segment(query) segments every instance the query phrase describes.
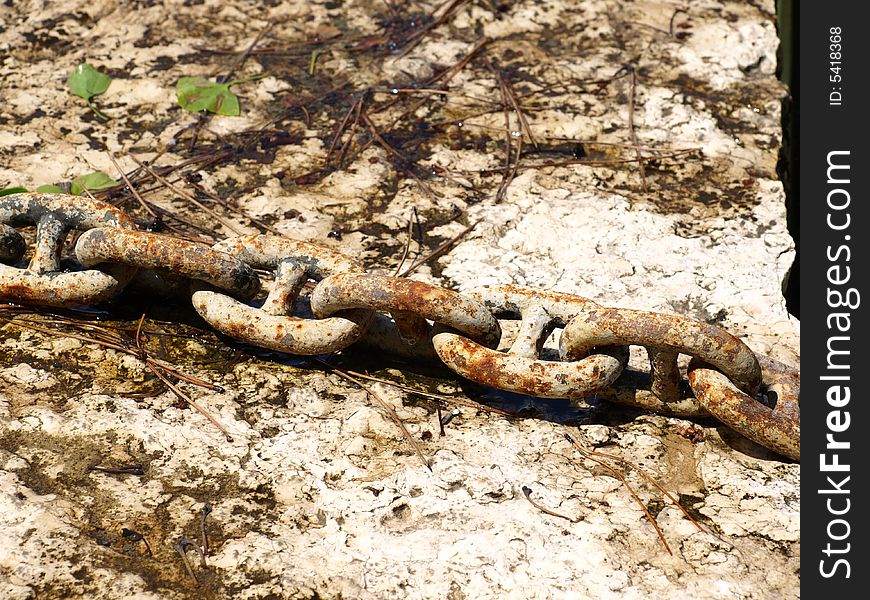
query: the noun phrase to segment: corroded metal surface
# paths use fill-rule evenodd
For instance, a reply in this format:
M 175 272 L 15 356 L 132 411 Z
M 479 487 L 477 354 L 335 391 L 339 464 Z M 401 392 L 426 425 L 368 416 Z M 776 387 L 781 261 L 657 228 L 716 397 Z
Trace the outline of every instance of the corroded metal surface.
M 627 309 L 609 308 L 596 308 L 584 311 L 573 318 L 566 326 L 560 341 L 560 348 L 563 359 L 584 356 L 593 347 L 602 345 L 631 344 L 646 346 L 650 363 L 649 383 L 639 383 L 634 376 L 616 382 L 615 388 L 631 391 L 603 396 L 609 399 L 669 414 L 688 416 L 703 414 L 700 406 L 686 397 L 676 363 L 677 355 L 682 353 L 699 358 L 717 367 L 729 376 L 739 388 L 753 394 L 761 383 L 761 369 L 753 353 L 743 342 L 719 327 L 674 315 Z
M 583 297 L 558 292 L 539 290 L 511 285 L 479 287 L 466 294 L 482 303 L 497 317 L 511 319 L 521 318 L 520 330 L 510 349 L 504 353 L 487 348 L 465 337 L 450 333 L 441 333 L 434 336 L 433 343 L 438 356 L 452 370 L 464 377 L 482 384 L 535 397 L 556 398 L 580 398 L 610 385 L 618 378 L 628 359 L 627 347 L 615 347 L 575 361 L 562 362 L 539 359 L 541 349 L 548 336 L 556 327 L 563 327 L 578 312 L 598 305 Z
M 52 306 L 70 306 L 91 304 L 107 299 L 117 292 L 132 276 L 134 269 L 126 267 L 111 267 L 104 270 L 91 269 L 79 272 L 63 272 L 60 262 L 60 246 L 70 230 L 83 230 L 103 226 L 117 231 L 134 229 L 134 222 L 126 213 L 109 204 L 84 197 L 77 197 L 60 194 L 22 193 L 0 198 L 0 224 L 16 226 L 35 225 L 37 230 L 34 252 L 27 266 L 23 268 L 0 264 L 0 297 L 12 300 Z M 7 246 L 11 244 L 10 250 L 4 252 L 6 262 L 13 262 L 23 255 L 20 251 L 20 241 L 10 234 L 0 232 Z
M 489 311 L 479 303 L 449 290 L 413 280 L 379 275 L 345 273 L 326 278 L 318 284 L 311 296 L 311 306 L 315 316 L 326 317 L 338 311 L 354 308 L 363 308 L 388 312 L 392 315 L 399 333 L 409 346 L 431 343 L 431 328 L 425 319 L 450 327 L 489 347 L 495 347 L 500 340 L 501 330 L 497 321 Z
M 259 278 L 250 266 L 231 255 L 214 250 L 208 246 L 173 237 L 142 231 L 128 231 L 105 227 L 97 227 L 87 231 L 79 237 L 74 251 L 81 265 L 90 266 L 103 263 L 119 263 L 139 268 L 165 270 L 208 283 L 244 298 L 253 297 L 260 288 Z
M 362 266 L 347 256 L 322 246 L 271 235 L 250 235 L 237 237 L 215 244 L 214 249 L 228 253 L 253 266 L 274 271 L 275 278 L 264 304 L 259 308 L 238 301 L 224 294 L 206 290 L 196 290 L 192 299 L 195 310 L 214 328 L 237 340 L 278 351 L 300 355 L 325 354 L 343 349 L 358 340 L 371 320 L 372 312 L 363 310 L 348 310 L 337 316 L 320 319 L 305 319 L 292 316 L 295 302 L 304 284 L 309 280 L 319 281 L 331 274 L 349 271 L 362 272 Z
M 759 356 L 763 374 L 763 382 L 769 391 L 776 394 L 776 404 L 771 408 L 737 388 L 724 374 L 695 359 L 690 364 L 688 370 L 688 380 L 696 396 L 704 407 L 722 422 L 752 440 L 793 460 L 800 460 L 800 440 L 799 373 L 794 369 L 771 359 Z
M 133 220 L 114 206 L 85 198 L 50 194 L 17 194 L 0 199 L 0 260 L 16 262 L 25 254 L 23 237 L 10 226 L 36 225 L 36 244 L 27 269 L 0 264 L 0 298 L 58 306 L 94 303 L 109 297 L 129 280 L 135 268 L 150 269 L 171 279 L 195 279 L 192 302 L 199 314 L 217 330 L 237 340 L 291 354 L 307 355 L 337 352 L 358 341 L 385 351 L 418 359 L 440 359 L 462 377 L 497 388 L 544 398 L 580 398 L 591 395 L 675 416 L 714 415 L 748 437 L 788 457 L 799 457 L 799 374 L 784 365 L 755 355 L 744 343 L 721 328 L 682 317 L 635 310 L 604 308 L 580 296 L 510 285 L 484 286 L 465 295 L 410 279 L 367 274 L 355 259 L 327 247 L 272 235 L 237 236 L 210 247 L 178 238 L 135 230 Z M 112 262 L 105 270 L 61 272 L 59 246 L 70 229 L 84 230 L 76 242 L 75 257 L 85 267 Z M 496 351 L 502 335 L 498 319 L 521 319 L 519 331 L 508 352 Z M 648 374 L 626 368 L 630 343 L 646 347 L 650 365 Z M 256 296 L 261 284 L 254 268 L 272 270 L 275 278 L 261 307 L 246 303 Z M 561 328 L 560 361 L 540 359 L 544 342 L 556 328 Z M 318 281 L 309 299 L 314 319 L 295 316 L 300 293 L 308 280 Z M 762 381 L 762 366 L 769 389 L 780 399 L 772 410 L 752 398 Z M 676 359 L 681 352 L 693 356 L 688 382 L 682 380 Z M 213 291 L 207 284 L 229 292 Z
M 4 224 L 0 223 L 0 263 L 13 263 L 19 260 L 24 254 L 26 250 L 26 244 L 24 239 L 15 229 Z
M 501 389 L 543 398 L 581 398 L 608 386 L 616 380 L 628 359 L 628 353 L 625 347 L 619 346 L 599 350 L 593 355 L 578 361 L 566 362 L 538 360 L 492 350 L 456 334 L 442 333 L 435 335 L 433 341 L 437 354 L 447 366 L 460 375 L 475 382 Z

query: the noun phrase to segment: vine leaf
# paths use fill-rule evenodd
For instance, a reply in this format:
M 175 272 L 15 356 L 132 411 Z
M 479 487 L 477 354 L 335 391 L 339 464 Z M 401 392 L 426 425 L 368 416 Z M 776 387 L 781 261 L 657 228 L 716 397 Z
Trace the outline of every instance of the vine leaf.
M 72 93 L 84 99 L 89 102 L 93 97 L 104 93 L 108 88 L 112 80 L 109 76 L 102 73 L 92 66 L 86 63 L 82 63 L 76 67 L 72 73 L 68 76 L 67 85 Z
M 42 193 L 53 193 L 66 194 L 67 192 L 62 188 L 56 185 L 52 184 L 46 184 L 37 187 L 35 192 Z
M 230 86 L 237 82 L 219 83 L 200 77 L 183 77 L 176 83 L 176 94 L 179 106 L 191 112 L 201 112 L 206 111 L 227 116 L 240 116 L 239 98 L 229 90 Z
M 108 117 L 96 109 L 92 101 L 93 97 L 104 93 L 108 88 L 112 80 L 108 75 L 100 72 L 92 66 L 86 63 L 82 63 L 76 67 L 67 79 L 67 85 L 73 94 L 82 98 L 86 101 L 88 106 L 94 113 L 98 117 L 103 120 L 108 120 Z
M 72 181 L 70 192 L 74 195 L 82 195 L 85 190 L 97 190 L 116 186 L 120 183 L 115 181 L 102 172 L 96 172 L 81 176 Z

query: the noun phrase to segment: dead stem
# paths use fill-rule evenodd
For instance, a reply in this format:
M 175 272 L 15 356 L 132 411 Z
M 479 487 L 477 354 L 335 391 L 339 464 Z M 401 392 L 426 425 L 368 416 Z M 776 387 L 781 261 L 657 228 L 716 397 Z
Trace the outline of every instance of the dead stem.
M 201 414 L 219 430 L 225 435 L 227 442 L 233 442 L 234 440 L 232 436 L 225 427 L 218 422 L 210 413 L 193 401 L 190 397 L 185 394 L 166 377 L 161 372 L 154 364 L 149 361 L 146 365 L 175 395 L 191 406 Z
M 458 234 L 452 238 L 442 243 L 431 252 L 424 256 L 416 260 L 407 268 L 397 276 L 404 277 L 411 273 L 424 264 L 437 257 L 445 253 L 454 245 L 475 228 L 482 220 L 477 220 L 465 228 Z
M 143 199 L 120 166 L 112 153 L 107 150 L 107 153 L 112 163 L 120 175 L 133 196 L 139 203 L 143 209 L 155 219 L 159 216 L 150 208 L 147 202 Z
M 673 153 L 682 153 L 697 152 L 702 151 L 700 147 L 677 149 L 666 147 L 658 147 L 646 146 L 616 142 L 612 142 L 556 136 L 546 136 L 542 139 L 549 142 L 559 142 L 584 145 L 585 146 L 602 146 L 633 150 L 641 150 L 652 155 L 643 157 L 646 161 L 670 157 L 674 155 Z M 473 123 L 463 120 L 461 126 L 491 131 L 496 131 L 501 132 L 504 128 L 478 123 Z M 638 159 L 632 159 L 633 162 Z
M 319 359 L 315 359 L 316 361 L 341 377 L 354 383 L 366 392 L 370 398 L 372 398 L 397 426 L 427 469 L 432 470 L 431 465 L 417 442 L 408 430 L 404 423 L 392 407 L 385 401 L 369 386 L 347 372 Z
M 423 391 L 416 388 L 385 379 L 349 370 L 345 372 L 358 378 L 373 381 L 392 386 L 407 392 L 423 397 L 435 400 L 444 404 L 450 404 L 462 406 L 500 415 L 509 417 L 514 415 L 506 411 L 469 400 L 447 395 L 441 395 Z
M 680 157 L 697 152 L 696 148 L 680 150 L 654 156 L 644 156 L 643 158 L 595 160 L 579 159 L 575 160 L 555 161 L 545 161 L 538 163 L 520 163 L 516 165 L 516 170 L 536 169 L 554 167 L 575 166 L 610 166 L 614 165 L 635 163 L 639 161 L 660 160 Z M 474 171 L 466 170 L 457 171 L 456 173 L 484 175 L 495 174 L 504 171 L 503 167 L 498 168 L 482 169 Z
M 375 140 L 389 153 L 394 155 L 405 168 L 405 170 L 415 181 L 421 189 L 431 198 L 438 196 L 430 186 L 419 177 L 413 170 L 413 162 L 393 146 L 386 141 L 379 132 L 377 128 L 364 109 L 361 112 L 362 119 L 366 124 Z
M 515 133 L 512 129 L 510 119 L 510 106 L 512 106 L 520 125 L 521 129 L 528 126 L 523 115 L 514 98 L 512 102 L 511 91 L 506 81 L 500 72 L 496 70 L 488 59 L 484 59 L 484 64 L 496 79 L 501 97 L 501 103 L 504 120 L 505 148 L 505 162 L 502 170 L 503 174 L 502 181 L 495 195 L 495 202 L 498 203 L 502 201 L 510 184 L 515 177 L 521 156 L 523 141 L 522 136 L 517 137 L 517 149 L 514 154 L 512 139 Z M 530 129 L 527 134 L 532 142 L 534 142 Z
M 585 449 L 585 452 L 591 455 L 605 457 L 622 463 L 633 469 L 645 478 L 649 482 L 662 492 L 684 515 L 689 520 L 702 532 L 707 532 L 682 506 L 661 484 L 645 471 L 635 464 L 622 457 L 602 452 Z
M 342 120 L 337 127 L 336 132 L 328 148 L 325 161 L 326 165 L 329 165 L 330 160 L 335 149 L 339 141 L 342 137 L 347 127 L 351 117 L 354 113 L 359 114 L 360 106 L 364 99 L 365 94 L 363 94 L 353 102 Z M 353 134 L 351 130 L 351 138 Z
M 582 518 L 580 517 L 572 518 L 552 510 L 541 504 L 531 497 L 531 489 L 527 486 L 523 485 L 521 489 L 528 502 L 541 511 L 549 515 L 565 519 L 573 523 L 581 522 Z
M 207 566 L 205 558 L 209 551 L 209 543 L 207 534 L 205 528 L 205 523 L 206 519 L 213 509 L 210 504 L 206 503 L 201 510 L 200 523 L 200 533 L 202 549 L 201 560 L 201 565 L 204 569 Z
M 179 188 L 157 173 L 154 169 L 138 160 L 135 156 L 130 155 L 131 159 L 158 181 L 183 198 L 184 198 L 211 216 L 216 219 L 236 235 L 240 235 L 244 232 L 236 227 L 233 223 L 225 219 L 197 200 L 194 196 Z
M 227 199 L 223 199 L 205 189 L 205 188 L 198 184 L 190 182 L 189 185 L 201 194 L 219 203 L 229 210 L 246 219 L 263 230 L 278 235 L 286 237 L 286 235 L 273 227 L 251 216 L 236 206 Z
M 255 38 L 247 48 L 239 54 L 230 66 L 229 70 L 224 75 L 216 77 L 217 83 L 225 83 L 232 77 L 235 72 L 247 59 L 251 55 L 255 48 L 266 34 L 272 29 L 274 23 L 270 20 L 263 29 L 260 30 Z
M 630 91 L 628 101 L 628 127 L 631 140 L 636 152 L 643 191 L 647 192 L 648 189 L 645 170 L 645 165 L 642 153 L 639 146 L 634 123 L 634 107 L 635 103 L 637 74 L 635 68 L 630 68 Z
M 408 256 L 413 236 L 413 232 L 414 222 L 410 215 L 409 217 L 406 238 L 403 249 L 403 252 L 401 258 L 394 271 L 393 276 L 397 277 Z
M 451 0 L 451 1 L 443 3 L 430 14 L 431 21 L 426 26 L 415 32 L 406 40 L 404 49 L 396 56 L 394 60 L 398 60 L 402 58 L 412 51 L 422 40 L 427 35 L 434 29 L 444 23 L 450 17 L 470 0 Z M 439 17 L 435 17 L 435 14 L 446 5 L 446 7 Z
M 121 336 L 116 331 L 100 330 L 98 325 L 80 324 L 70 320 L 63 324 L 74 327 L 81 327 L 91 331 L 93 335 L 42 327 L 34 324 L 27 319 L 13 318 L 2 320 L 8 323 L 50 335 L 59 335 L 111 349 L 134 357 L 143 362 L 150 371 L 179 398 L 192 406 L 204 416 L 232 442 L 233 438 L 221 424 L 205 410 L 194 402 L 167 378 L 167 374 L 195 385 L 215 391 L 222 392 L 222 388 L 185 373 L 159 359 L 153 358 L 141 344 L 142 325 L 144 318 L 144 314 L 137 325 L 135 337 L 132 343 Z
M 610 472 L 622 482 L 634 500 L 640 507 L 649 521 L 653 526 L 668 553 L 674 555 L 668 544 L 663 533 L 659 527 L 656 520 L 649 511 L 645 504 L 640 498 L 628 481 L 624 474 L 602 460 L 592 455 L 575 441 L 569 434 L 565 434 L 566 439 L 583 457 L 596 463 L 602 466 Z
M 144 360 L 147 367 L 174 393 L 180 398 L 199 412 L 219 430 L 224 434 L 228 442 L 234 441 L 230 433 L 217 420 L 185 394 L 166 377 L 157 363 L 150 359 L 141 343 L 141 330 L 146 316 L 144 312 L 140 318 L 137 327 L 134 339 L 136 350 L 141 353 L 140 360 Z
M 476 43 L 474 47 L 454 65 L 448 69 L 438 74 L 432 76 L 426 83 L 431 85 L 439 81 L 445 86 L 474 59 L 481 50 L 492 41 L 488 38 L 484 38 Z
M 193 569 L 186 555 L 186 549 L 187 545 L 191 545 L 193 544 L 183 538 L 179 538 L 179 542 L 172 546 L 180 556 L 184 567 L 187 574 L 190 576 L 194 583 L 194 587 L 200 587 L 200 582 Z

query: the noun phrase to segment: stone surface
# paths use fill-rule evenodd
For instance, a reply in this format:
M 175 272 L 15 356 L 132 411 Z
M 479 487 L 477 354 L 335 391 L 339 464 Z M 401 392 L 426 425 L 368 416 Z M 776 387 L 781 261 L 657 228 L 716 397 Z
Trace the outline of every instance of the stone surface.
M 94 169 L 116 175 L 107 149 L 129 170 L 134 156 L 168 166 L 192 157 L 190 127 L 199 120 L 175 104 L 174 83 L 181 76 L 225 74 L 238 56 L 209 51 L 247 48 L 271 21 L 259 48 L 290 48 L 282 55 L 253 53 L 237 66 L 234 77 L 265 76 L 233 87 L 242 97 L 242 117 L 210 117 L 199 132 L 201 148 L 214 152 L 274 120 L 290 141 L 195 171 L 195 182 L 283 234 L 327 244 L 362 258 L 370 269 L 392 272 L 400 261 L 413 209 L 426 237 L 411 244 L 412 259 L 478 223 L 450 252 L 416 270 L 415 278 L 462 290 L 486 283 L 512 283 L 581 294 L 602 304 L 675 313 L 722 325 L 757 351 L 798 365 L 799 324 L 787 314 L 780 289 L 794 255 L 776 169 L 783 88 L 776 80 L 773 2 L 694 2 L 684 7 L 657 1 L 466 2 L 405 55 L 358 46 L 387 27 L 396 40 L 419 27 L 438 2 L 401 6 L 391 15 L 386 3 L 350 2 L 67 2 L 0 5 L 0 188 L 67 182 Z M 799 596 L 799 465 L 780 459 L 712 421 L 665 418 L 591 401 L 587 407 L 497 393 L 416 365 L 351 351 L 341 364 L 420 388 L 477 400 L 518 413 L 510 418 L 462 406 L 441 438 L 433 402 L 382 383 L 372 387 L 398 413 L 432 462 L 427 470 L 387 415 L 360 388 L 313 363 L 240 346 L 177 322 L 191 319 L 190 310 L 147 305 L 148 348 L 180 368 L 222 387 L 221 392 L 180 385 L 233 436 L 230 442 L 197 411 L 182 407 L 137 358 L 87 342 L 27 329 L 28 318 L 50 327 L 49 317 L 0 312 L 0 582 L 0 597 L 202 598 L 795 598 Z M 338 124 L 365 87 L 372 88 L 370 116 L 403 159 L 375 141 L 349 154 L 346 166 L 307 180 L 324 162 Z M 705 528 L 699 532 L 664 495 L 629 468 L 626 477 L 656 517 L 672 555 L 613 471 L 580 456 L 563 437 L 567 432 L 585 446 L 630 460 L 657 478 Z M 511 82 L 539 148 L 510 114 L 512 148 L 523 139 L 523 163 L 498 199 L 505 159 L 505 121 L 498 84 L 484 57 Z M 217 237 L 259 230 L 256 221 L 214 205 L 231 228 L 165 191 L 142 193 Z M 112 119 L 104 123 L 64 87 L 67 72 L 85 60 L 112 74 L 114 82 L 94 103 Z M 449 81 L 447 97 L 420 91 L 415 109 L 403 92 L 456 62 L 486 36 L 486 51 Z M 400 113 L 374 109 L 394 96 L 412 110 L 402 123 L 428 123 L 430 128 L 389 126 Z M 109 311 L 109 322 L 134 327 L 139 313 L 122 305 Z M 582 154 L 601 163 L 526 168 L 533 161 L 569 161 Z M 665 156 L 639 169 L 632 144 Z M 192 542 L 187 554 L 198 588 L 175 548 L 181 535 Z M 204 522 L 209 546 L 200 564 L 202 508 L 213 508 Z M 93 469 L 142 464 L 142 476 Z M 339 43 L 302 47 L 298 42 L 340 34 Z M 534 500 L 564 516 L 545 514 L 525 499 L 524 485 Z M 130 199 L 124 206 L 146 221 Z M 301 96 L 309 112 L 292 108 Z

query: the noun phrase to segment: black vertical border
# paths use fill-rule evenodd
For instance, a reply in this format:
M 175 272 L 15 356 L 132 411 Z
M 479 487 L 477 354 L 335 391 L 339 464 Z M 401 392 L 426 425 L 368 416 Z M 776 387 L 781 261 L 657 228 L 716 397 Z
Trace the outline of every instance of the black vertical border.
M 864 374 L 870 371 L 866 314 L 870 307 L 870 289 L 866 286 L 870 218 L 867 211 L 869 170 L 867 124 L 870 99 L 865 81 L 870 75 L 870 21 L 865 3 L 845 0 L 794 1 L 794 9 L 799 9 L 798 28 L 799 83 L 795 88 L 799 113 L 799 180 L 798 201 L 800 213 L 801 403 L 801 589 L 803 598 L 835 598 L 844 600 L 868 597 L 870 570 L 868 561 L 867 488 L 870 478 L 868 443 L 870 428 L 865 387 L 870 383 Z M 852 287 L 860 293 L 860 304 L 854 308 L 829 306 L 829 290 L 845 291 Z M 848 163 L 848 184 L 828 182 L 829 152 L 849 151 L 833 159 L 841 165 Z M 837 407 L 830 405 L 827 394 L 832 385 L 849 386 L 851 396 L 847 405 Z M 841 64 L 831 65 L 831 27 L 841 27 Z M 849 207 L 835 211 L 828 207 L 828 195 L 836 188 L 847 191 Z M 831 346 L 850 353 L 837 355 L 837 362 L 849 368 L 828 369 L 830 337 L 842 336 Z M 847 332 L 828 327 L 830 313 L 849 313 Z M 840 464 L 849 464 L 849 472 L 823 471 L 820 461 L 833 462 L 835 453 Z M 828 214 L 841 225 L 848 211 L 850 227 L 837 231 L 828 226 Z M 833 276 L 843 278 L 849 266 L 849 282 L 837 285 L 829 282 L 830 269 L 838 264 Z M 849 449 L 826 449 L 829 432 L 837 442 L 849 442 Z M 834 90 L 843 94 L 841 106 L 831 105 L 830 95 Z M 844 431 L 831 433 L 829 423 L 841 429 L 848 410 L 849 427 Z M 848 381 L 833 382 L 822 378 L 833 374 L 850 376 Z M 847 196 L 835 191 L 833 203 L 843 205 Z M 844 245 L 848 247 L 835 261 L 828 257 Z M 842 179 L 846 170 L 832 171 L 833 176 Z M 848 576 L 845 564 L 834 565 L 839 558 L 849 562 Z M 830 510 L 842 511 L 848 506 L 848 512 L 835 516 Z M 839 83 L 830 79 L 837 73 L 843 78 Z M 849 493 L 834 493 L 837 487 Z M 839 74 L 830 68 L 840 66 Z

